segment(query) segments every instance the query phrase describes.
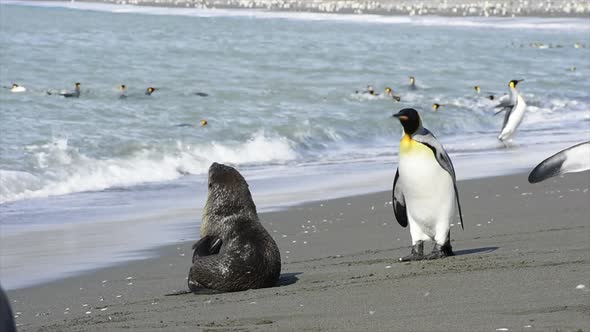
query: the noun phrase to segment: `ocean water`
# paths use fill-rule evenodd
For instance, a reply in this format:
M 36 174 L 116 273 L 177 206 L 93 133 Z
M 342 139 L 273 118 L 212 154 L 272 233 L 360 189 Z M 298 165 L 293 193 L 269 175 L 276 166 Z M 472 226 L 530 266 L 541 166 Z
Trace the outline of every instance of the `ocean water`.
M 391 188 L 401 127 L 390 115 L 408 106 L 420 110 L 426 127 L 438 136 L 454 159 L 459 179 L 526 171 L 555 151 L 590 138 L 590 21 L 581 19 L 393 17 L 248 11 L 150 8 L 94 4 L 1 1 L 0 10 L 0 82 L 4 87 L 16 82 L 28 89 L 24 94 L 0 90 L 0 280 L 6 288 L 20 287 L 147 255 L 146 249 L 184 239 L 195 239 L 206 189 L 206 171 L 213 161 L 234 165 L 249 179 L 256 202 L 263 211 L 306 201 Z M 494 102 L 483 97 L 489 92 L 502 96 L 510 79 L 525 79 L 518 87 L 527 102 L 527 114 L 513 141 L 506 145 L 497 142 L 503 116 L 494 116 Z M 72 90 L 74 82 L 82 83 L 82 96 L 77 99 L 67 99 L 45 91 Z M 375 97 L 357 93 L 369 83 L 383 95 Z M 386 85 L 403 98 L 397 103 L 383 96 Z M 46 264 L 45 274 L 31 273 L 34 264 Z M 417 79 L 418 90 L 407 89 L 410 74 Z M 127 98 L 118 98 L 118 85 L 128 86 Z M 149 85 L 159 89 L 151 97 L 143 94 Z M 438 112 L 431 111 L 434 101 L 444 105 Z M 477 95 L 472 86 L 481 85 L 482 95 Z M 530 43 L 543 43 L 543 47 L 533 47 Z

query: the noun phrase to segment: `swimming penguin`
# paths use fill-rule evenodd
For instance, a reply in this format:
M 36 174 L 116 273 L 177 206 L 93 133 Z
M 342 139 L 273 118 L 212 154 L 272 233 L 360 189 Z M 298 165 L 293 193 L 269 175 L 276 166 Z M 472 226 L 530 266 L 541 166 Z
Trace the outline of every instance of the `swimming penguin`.
M 422 126 L 420 117 L 417 111 L 411 108 L 407 108 L 392 116 L 399 120 L 404 130 L 404 135 L 400 143 L 399 163 L 393 183 L 393 208 L 396 219 L 401 226 L 405 227 L 409 224 L 413 247 L 410 255 L 400 258 L 400 261 L 409 261 L 440 258 L 453 255 L 450 239 L 450 226 L 456 203 L 463 228 L 463 222 L 454 169 L 452 162 L 445 150 L 432 133 Z M 422 252 L 425 240 L 432 240 L 436 243 L 431 253 L 426 255 Z
M 495 98 L 494 94 L 490 92 L 486 92 L 487 96 L 485 98 L 489 99 L 490 100 L 494 100 Z M 474 89 L 478 95 L 479 94 L 481 93 L 481 87 L 479 85 L 475 85 L 477 86 L 474 86 Z
M 66 98 L 79 98 L 80 94 L 80 87 L 82 85 L 78 82 L 76 83 L 75 84 L 75 88 L 74 92 L 64 92 L 60 93 L 60 95 Z
M 401 102 L 401 98 L 400 96 L 396 96 L 393 94 L 393 90 L 390 87 L 386 87 L 385 90 L 386 94 L 394 100 L 399 102 L 400 100 Z
M 159 90 L 156 88 L 154 88 L 150 86 L 150 87 L 147 88 L 145 94 L 151 96 L 154 91 Z
M 124 99 L 127 98 L 127 92 L 126 85 L 123 84 L 119 86 L 119 97 L 120 99 Z
M 494 114 L 497 114 L 506 111 L 501 131 L 498 137 L 499 141 L 504 141 L 512 137 L 523 118 L 525 113 L 526 105 L 525 101 L 516 89 L 516 85 L 523 80 L 510 80 L 509 85 L 510 90 L 509 94 L 500 98 L 499 103 L 495 108 L 502 108 Z
M 437 103 L 435 103 L 432 105 L 433 111 L 435 111 L 436 113 L 441 106 L 445 106 Z
M 201 92 L 197 92 L 194 94 L 201 97 L 205 97 L 209 96 L 207 93 Z
M 26 88 L 15 83 L 13 83 L 11 87 L 9 89 L 10 92 L 14 93 L 18 93 L 25 92 L 26 90 Z
M 528 178 L 529 183 L 535 183 L 540 182 L 552 177 L 572 172 L 580 172 L 590 170 L 590 141 L 578 144 L 561 151 L 546 159 L 534 168 Z
M 411 90 L 415 90 L 417 89 L 415 77 L 414 76 L 410 76 L 409 79 L 409 87 Z
M 200 125 L 202 126 L 206 126 L 208 124 L 207 120 L 204 119 L 200 121 Z
M 367 94 L 374 96 L 378 96 L 379 94 L 375 92 L 375 90 L 373 86 L 371 85 L 367 85 L 367 89 L 362 93 Z

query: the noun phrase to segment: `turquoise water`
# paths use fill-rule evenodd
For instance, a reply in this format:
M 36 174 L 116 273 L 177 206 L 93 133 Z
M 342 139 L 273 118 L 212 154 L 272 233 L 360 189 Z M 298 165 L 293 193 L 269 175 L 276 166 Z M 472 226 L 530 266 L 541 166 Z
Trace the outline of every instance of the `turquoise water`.
M 526 170 L 556 148 L 590 139 L 590 24 L 587 20 L 522 18 L 512 19 L 416 18 L 150 8 L 90 4 L 26 3 L 18 5 L 3 3 L 1 7 L 1 85 L 8 86 L 15 82 L 28 88 L 24 94 L 0 90 L 0 196 L 4 242 L 11 236 L 23 236 L 32 231 L 119 221 L 129 218 L 164 219 L 171 222 L 146 227 L 145 240 L 135 239 L 115 252 L 132 251 L 188 237 L 177 231 L 198 223 L 207 167 L 214 161 L 235 165 L 251 180 L 259 206 L 270 208 L 307 200 L 390 188 L 401 127 L 390 115 L 407 106 L 421 110 L 425 125 L 440 138 L 458 164 L 459 178 L 482 176 Z M 510 79 L 526 79 L 518 86 L 528 104 L 527 114 L 512 143 L 507 148 L 496 140 L 503 119 L 492 115 L 494 103 L 474 93 L 474 84 L 498 95 L 505 93 Z M 403 98 L 400 102 L 354 93 L 371 83 L 381 94 L 387 85 Z M 45 92 L 73 88 L 74 81 L 83 83 L 80 99 L 68 99 Z M 13 281 L 24 255 L 16 248 L 8 258 L 15 266 L 2 277 Z M 97 254 L 88 267 L 113 262 Z M 419 90 L 408 90 L 409 75 L 416 77 Z M 118 98 L 118 85 L 128 86 L 127 99 Z M 151 97 L 143 93 L 148 86 L 159 88 Z M 431 110 L 434 101 L 444 105 L 438 113 Z M 553 47 L 536 48 L 529 45 L 536 42 Z M 204 128 L 198 124 L 203 118 L 209 122 Z M 73 270 L 56 268 L 56 274 Z M 153 232 L 162 232 L 160 240 Z

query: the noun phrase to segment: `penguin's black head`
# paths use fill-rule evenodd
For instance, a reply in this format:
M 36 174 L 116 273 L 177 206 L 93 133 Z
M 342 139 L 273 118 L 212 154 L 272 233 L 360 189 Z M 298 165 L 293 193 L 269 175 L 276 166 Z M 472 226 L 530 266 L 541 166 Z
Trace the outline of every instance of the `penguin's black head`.
M 421 126 L 421 122 L 420 117 L 418 113 L 415 109 L 410 108 L 406 108 L 393 115 L 393 117 L 398 118 L 403 127 L 406 134 L 411 135 Z
M 78 87 L 79 88 L 81 84 L 82 83 L 77 82 L 76 84 L 75 82 L 75 87 Z
M 525 81 L 521 79 L 522 80 L 511 80 L 509 83 L 509 87 L 511 88 L 515 88 L 518 83 L 522 81 Z

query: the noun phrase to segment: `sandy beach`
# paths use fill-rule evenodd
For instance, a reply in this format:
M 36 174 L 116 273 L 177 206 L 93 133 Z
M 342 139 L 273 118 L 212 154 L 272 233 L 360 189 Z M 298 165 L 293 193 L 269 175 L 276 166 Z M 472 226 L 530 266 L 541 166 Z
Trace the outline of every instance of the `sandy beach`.
M 590 178 L 586 172 L 553 179 L 534 185 L 528 184 L 524 174 L 459 182 L 465 217 L 465 232 L 455 225 L 452 234 L 455 257 L 434 261 L 398 263 L 397 258 L 409 252 L 409 230 L 401 228 L 392 217 L 390 192 L 309 203 L 282 211 L 263 214 L 261 219 L 280 247 L 283 263 L 281 286 L 235 293 L 166 295 L 186 290 L 186 277 L 190 262 L 192 240 L 159 249 L 159 257 L 96 271 L 88 274 L 42 285 L 8 292 L 20 331 L 364 331 L 586 331 L 590 323 L 590 273 L 589 254 Z M 195 238 L 198 231 L 196 226 L 186 230 L 188 238 Z

